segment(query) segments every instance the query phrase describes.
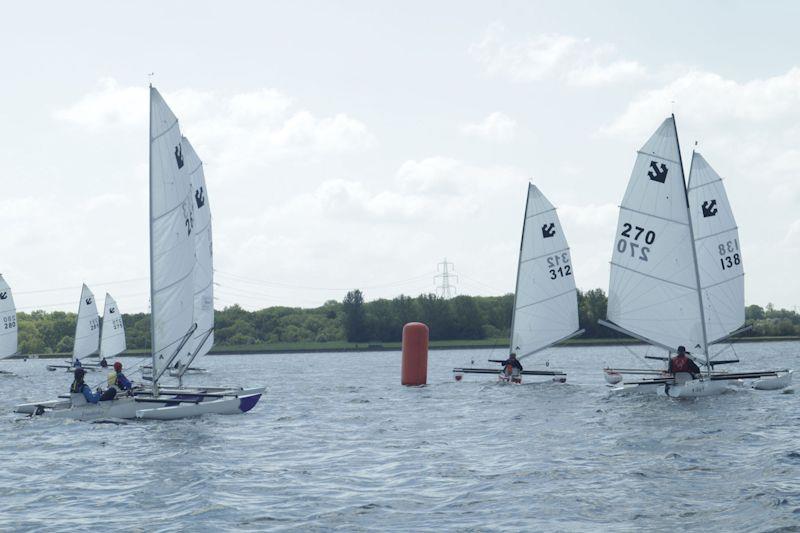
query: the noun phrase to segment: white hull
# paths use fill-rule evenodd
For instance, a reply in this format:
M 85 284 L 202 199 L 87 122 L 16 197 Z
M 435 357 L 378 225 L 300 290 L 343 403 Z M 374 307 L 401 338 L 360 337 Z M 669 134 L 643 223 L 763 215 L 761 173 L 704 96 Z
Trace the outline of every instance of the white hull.
M 792 381 L 793 371 L 789 370 L 784 374 L 780 374 L 776 377 L 766 377 L 756 380 L 752 385 L 752 389 L 763 390 L 779 390 L 788 387 Z
M 265 387 L 247 389 L 170 389 L 157 397 L 147 394 L 138 394 L 134 397 L 121 395 L 113 400 L 89 404 L 74 405 L 68 400 L 58 400 L 17 405 L 14 412 L 32 415 L 37 414 L 51 418 L 62 418 L 88 421 L 108 419 L 124 419 L 147 418 L 167 420 L 199 416 L 203 414 L 238 414 L 246 412 L 253 408 L 264 392 Z

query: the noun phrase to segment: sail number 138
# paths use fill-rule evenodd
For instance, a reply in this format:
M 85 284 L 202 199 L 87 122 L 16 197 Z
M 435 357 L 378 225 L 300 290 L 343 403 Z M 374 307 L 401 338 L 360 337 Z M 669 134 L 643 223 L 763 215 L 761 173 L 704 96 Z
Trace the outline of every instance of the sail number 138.
M 741 263 L 741 258 L 739 252 L 738 238 L 718 245 L 718 249 L 720 256 L 720 261 L 722 270 L 733 268 Z
M 651 248 L 646 245 L 651 245 L 655 242 L 656 236 L 655 232 L 639 226 L 634 226 L 629 223 L 623 223 L 623 229 L 621 232 L 621 237 L 618 241 L 616 247 L 619 253 L 624 253 L 629 252 L 631 257 L 637 258 L 643 261 L 648 261 L 648 255 Z

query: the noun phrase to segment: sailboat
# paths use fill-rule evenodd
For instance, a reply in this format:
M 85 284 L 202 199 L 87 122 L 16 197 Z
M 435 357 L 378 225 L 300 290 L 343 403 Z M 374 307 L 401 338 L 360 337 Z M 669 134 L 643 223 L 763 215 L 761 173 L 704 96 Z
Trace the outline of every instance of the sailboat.
M 714 360 L 710 347 L 741 331 L 744 324 L 744 271 L 737 226 L 721 179 L 699 153 L 693 152 L 688 189 L 685 182 L 675 119 L 672 115 L 664 121 L 639 152 L 621 205 L 612 257 L 607 318 L 601 324 L 665 350 L 668 356 L 655 358 L 667 361 L 681 344 L 689 347 L 690 357 L 704 369 L 700 376 L 682 375 L 671 376 L 662 371 L 649 369 L 605 369 L 607 381 L 617 381 L 626 374 L 651 377 L 620 384 L 616 390 L 625 391 L 632 390 L 661 393 L 674 397 L 693 397 L 721 394 L 733 384 L 746 379 L 758 379 L 764 389 L 791 382 L 791 371 L 781 370 L 758 372 L 731 373 L 714 371 L 715 366 L 737 362 L 737 360 Z
M 97 354 L 100 346 L 100 322 L 94 295 L 84 282 L 82 289 L 78 309 L 75 333 L 74 337 L 72 358 L 68 363 L 47 365 L 47 369 L 53 371 L 63 367 L 69 373 L 79 366 L 88 371 L 98 371 L 99 365 L 85 363 L 80 359 Z
M 4 359 L 12 356 L 16 354 L 18 350 L 18 332 L 16 310 L 11 290 L 9 286 L 0 273 L 0 325 L 0 359 Z M 0 371 L 0 374 L 13 375 L 13 373 L 6 371 Z
M 517 269 L 517 274 L 510 340 L 510 353 L 514 353 L 521 360 L 584 332 L 579 327 L 577 293 L 569 247 L 555 208 L 535 185 L 529 183 Z M 501 380 L 508 380 L 508 375 L 500 368 L 456 368 L 452 371 L 459 382 L 466 373 L 498 375 Z M 539 376 L 551 376 L 553 381 L 566 382 L 566 373 L 556 370 L 523 370 L 520 375 Z
M 125 351 L 127 347 L 123 320 L 122 315 L 115 300 L 110 294 L 106 293 L 102 326 L 100 340 L 100 355 L 101 359 L 111 358 Z
M 194 271 L 196 264 L 194 239 L 196 202 L 185 159 L 187 154 L 177 119 L 158 91 L 150 86 L 150 252 L 152 375 L 148 385 L 135 388 L 130 395 L 118 395 L 116 399 L 87 405 L 80 394 L 53 401 L 18 405 L 15 412 L 81 419 L 134 418 L 170 420 L 208 414 L 238 414 L 251 410 L 263 395 L 265 387 L 243 388 L 166 386 L 162 382 L 170 366 L 195 352 L 191 343 L 199 326 L 195 313 Z

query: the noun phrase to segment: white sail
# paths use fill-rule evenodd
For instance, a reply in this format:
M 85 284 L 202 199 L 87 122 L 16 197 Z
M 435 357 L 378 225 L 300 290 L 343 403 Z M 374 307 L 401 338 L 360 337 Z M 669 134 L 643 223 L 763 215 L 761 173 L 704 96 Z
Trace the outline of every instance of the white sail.
M 202 163 L 189 141 L 184 136 L 183 141 L 185 157 L 185 163 L 188 170 L 192 187 L 195 212 L 194 225 L 195 266 L 193 275 L 194 281 L 194 317 L 197 327 L 189 344 L 188 352 L 194 357 L 206 355 L 213 345 L 214 312 L 213 301 L 213 256 L 210 205 Z
M 688 194 L 694 234 L 707 334 L 710 342 L 723 338 L 745 324 L 744 287 L 744 274 L 741 250 L 737 226 L 727 196 L 722 179 L 699 153 L 694 152 L 690 168 Z
M 525 357 L 577 332 L 579 328 L 577 301 L 577 294 L 569 248 L 555 208 L 534 185 L 529 184 L 524 224 L 520 250 L 512 325 L 511 349 L 520 357 Z
M 151 257 L 151 306 L 153 365 L 153 374 L 156 381 L 188 339 L 193 326 L 193 270 L 195 261 L 193 231 L 194 216 L 193 197 L 185 163 L 182 141 L 177 119 L 156 89 L 151 87 L 150 96 L 150 235 Z
M 93 294 L 86 284 L 83 284 L 79 306 L 74 339 L 73 358 L 73 362 L 78 359 L 97 353 L 99 346 L 100 322 L 95 299 Z
M 100 344 L 100 355 L 102 358 L 115 356 L 125 351 L 126 347 L 126 342 L 124 326 L 122 315 L 114 299 L 108 294 L 106 294 Z
M 0 274 L 0 325 L 0 359 L 8 357 L 16 354 L 18 347 L 18 332 L 16 310 L 11 289 Z
M 684 178 L 674 118 L 666 119 L 639 152 L 621 206 L 612 256 L 607 316 L 611 322 L 654 344 L 673 350 L 682 344 L 690 351 L 704 351 L 704 342 L 692 237 Z

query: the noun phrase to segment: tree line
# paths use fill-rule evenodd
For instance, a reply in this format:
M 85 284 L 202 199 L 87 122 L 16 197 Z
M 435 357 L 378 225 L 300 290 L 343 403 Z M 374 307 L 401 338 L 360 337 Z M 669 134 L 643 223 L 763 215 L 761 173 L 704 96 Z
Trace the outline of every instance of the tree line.
M 503 339 L 508 337 L 513 305 L 513 294 L 498 296 L 461 296 L 445 299 L 432 294 L 425 294 L 414 297 L 401 295 L 392 299 L 365 300 L 361 290 L 352 290 L 340 302 L 331 300 L 316 308 L 272 307 L 249 312 L 234 304 L 215 313 L 215 344 L 223 346 L 242 346 L 264 344 L 346 342 L 396 342 L 401 340 L 403 325 L 414 320 L 429 325 L 431 340 L 454 340 Z M 24 354 L 68 353 L 72 351 L 76 313 L 35 311 L 30 313 L 18 312 L 19 350 Z M 753 328 L 743 336 L 800 336 L 800 313 L 768 306 L 749 305 L 746 309 L 746 321 Z M 578 291 L 580 326 L 586 330 L 584 338 L 617 338 L 621 335 L 598 324 L 597 320 L 606 317 L 607 298 L 603 290 Z M 150 349 L 150 324 L 149 313 L 123 314 L 128 349 Z

